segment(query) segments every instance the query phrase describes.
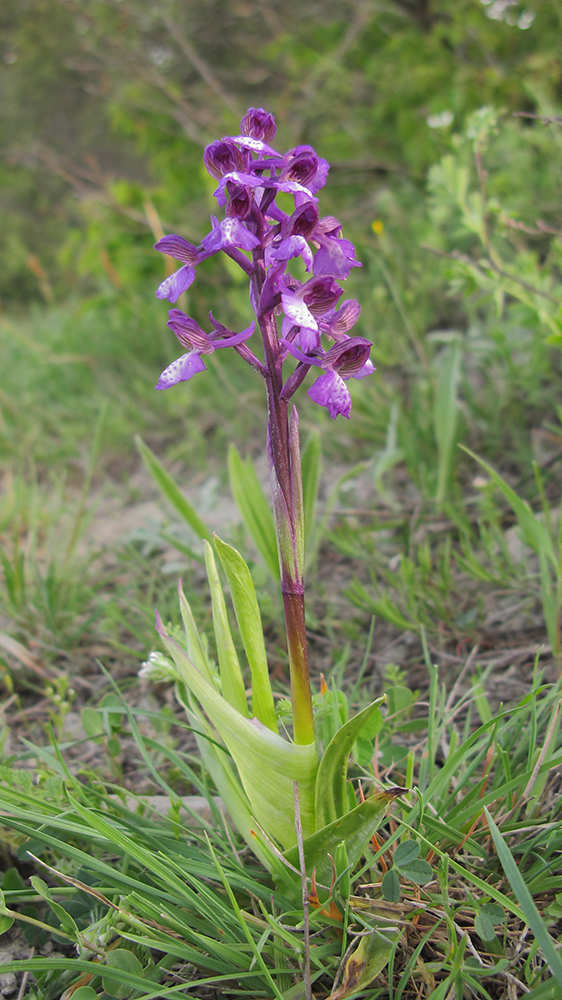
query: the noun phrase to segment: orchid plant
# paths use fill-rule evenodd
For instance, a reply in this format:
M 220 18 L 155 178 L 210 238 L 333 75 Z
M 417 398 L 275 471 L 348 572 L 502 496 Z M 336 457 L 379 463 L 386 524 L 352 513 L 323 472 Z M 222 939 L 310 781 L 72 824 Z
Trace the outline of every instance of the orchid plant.
M 185 649 L 157 618 L 157 628 L 171 659 L 152 653 L 143 673 L 170 677 L 196 731 L 201 755 L 230 815 L 249 845 L 283 885 L 293 887 L 300 829 L 307 873 L 315 869 L 320 882 L 329 880 L 331 859 L 343 850 L 348 868 L 357 862 L 398 789 L 375 792 L 358 803 L 347 777 L 348 757 L 363 728 L 379 724 L 381 698 L 350 719 L 343 699 L 325 685 L 313 700 L 310 685 L 305 622 L 304 521 L 297 410 L 290 403 L 311 370 L 319 375 L 307 391 L 312 401 L 327 408 L 332 418 L 350 415 L 351 399 L 347 382 L 373 373 L 368 339 L 350 334 L 361 308 L 352 298 L 341 303 L 342 283 L 359 263 L 336 218 L 319 216 L 318 193 L 325 183 L 330 165 L 305 144 L 279 154 L 271 145 L 276 128 L 272 114 L 252 107 L 241 121 L 241 134 L 216 140 L 204 150 L 205 168 L 219 182 L 214 195 L 225 214 L 221 222 L 213 216 L 211 232 L 196 246 L 177 234 L 162 237 L 155 247 L 182 265 L 159 286 L 156 295 L 175 304 L 195 279 L 196 266 L 221 250 L 242 269 L 249 282 L 250 303 L 256 319 L 239 333 L 226 328 L 210 313 L 206 330 L 177 307 L 170 310 L 168 324 L 186 352 L 163 371 L 155 388 L 163 391 L 206 370 L 205 358 L 218 349 L 231 347 L 264 380 L 267 400 L 267 449 L 286 631 L 291 693 L 290 719 L 273 697 L 258 604 L 250 572 L 239 552 L 215 536 L 214 548 L 205 541 L 205 558 L 211 594 L 218 668 L 213 662 L 180 587 L 180 603 L 186 638 Z M 227 578 L 241 639 L 251 673 L 251 699 L 249 703 L 226 608 L 215 552 Z M 291 196 L 295 205 L 291 215 L 277 204 L 278 195 Z M 258 326 L 262 349 L 253 350 Z

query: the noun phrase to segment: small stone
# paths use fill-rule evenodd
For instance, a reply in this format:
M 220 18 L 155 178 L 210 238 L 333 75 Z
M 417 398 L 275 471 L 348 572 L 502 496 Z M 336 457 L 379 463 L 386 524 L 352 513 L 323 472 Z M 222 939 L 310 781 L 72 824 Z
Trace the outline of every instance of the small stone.
M 4 973 L 0 973 L 0 996 L 6 997 L 9 996 L 15 992 L 17 988 L 17 980 L 16 975 L 12 972 L 8 972 Z

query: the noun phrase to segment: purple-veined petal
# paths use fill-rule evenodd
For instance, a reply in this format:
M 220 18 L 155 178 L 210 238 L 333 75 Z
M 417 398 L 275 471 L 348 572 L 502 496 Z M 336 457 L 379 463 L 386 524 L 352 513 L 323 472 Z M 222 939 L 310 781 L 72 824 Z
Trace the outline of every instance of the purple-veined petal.
M 211 353 L 213 350 L 211 339 L 191 317 L 189 317 L 179 309 L 174 309 L 169 311 L 168 325 L 175 334 L 181 344 L 190 351 L 196 350 L 202 353 Z
M 198 253 L 197 247 L 179 235 L 174 234 L 170 234 L 161 238 L 154 246 L 155 249 L 185 264 L 193 265 L 197 261 Z
M 337 237 L 341 236 L 342 228 L 341 223 L 333 216 L 324 216 L 319 221 L 317 229 L 317 236 L 330 236 Z
M 367 360 L 361 369 L 357 373 L 352 376 L 355 379 L 361 379 L 368 375 L 372 374 L 376 369 L 372 362 L 368 358 Z
M 313 256 L 309 246 L 305 238 L 298 235 L 293 235 L 281 241 L 278 246 L 271 250 L 270 254 L 271 260 L 288 260 L 294 257 L 302 256 L 307 271 L 310 271 L 313 263 Z
M 244 116 L 241 121 L 241 131 L 244 136 L 249 136 L 255 139 L 259 139 L 269 141 L 274 135 L 276 131 L 275 119 L 273 115 L 262 108 L 255 108 L 251 107 Z
M 334 316 L 331 325 L 331 330 L 337 335 L 346 334 L 357 321 L 361 312 L 361 306 L 357 300 L 345 300 Z
M 312 314 L 319 317 L 324 315 L 333 309 L 343 294 L 343 290 L 330 275 L 321 275 L 310 278 L 303 286 L 300 293 L 307 306 Z
M 318 329 L 318 325 L 312 314 L 303 301 L 290 293 L 291 292 L 281 293 L 281 302 L 283 310 L 286 316 L 292 320 L 294 324 L 306 327 L 313 330 Z
M 254 205 L 255 198 L 253 189 L 231 184 L 229 183 L 227 187 L 229 199 L 226 205 L 226 214 L 241 221 L 247 218 L 250 214 Z
M 334 344 L 326 353 L 324 358 L 326 366 L 336 371 L 345 379 L 349 378 L 357 374 L 367 362 L 372 343 L 365 338 L 357 337 L 348 337 L 343 340 Z
M 340 414 L 349 419 L 351 408 L 351 397 L 344 381 L 336 372 L 330 371 L 319 377 L 308 391 L 309 397 L 315 402 L 328 408 L 330 415 L 334 420 Z
M 291 235 L 297 235 L 304 236 L 306 240 L 311 237 L 318 223 L 318 210 L 315 203 L 311 201 L 305 201 L 294 210 L 291 216 L 286 219 L 282 231 L 285 238 Z
M 355 247 L 350 241 L 328 237 L 323 239 L 322 245 L 315 255 L 313 270 L 314 275 L 320 276 L 325 274 L 340 278 L 347 278 L 352 267 L 362 266 L 360 262 L 355 259 Z
M 236 146 L 230 138 L 215 141 L 206 147 L 204 153 L 204 160 L 205 166 L 210 175 L 218 179 L 234 170 L 243 170 L 247 165 L 248 155 L 245 156 Z
M 161 374 L 155 388 L 159 390 L 166 389 L 180 382 L 188 381 L 196 374 L 207 369 L 197 352 L 195 351 L 190 353 L 186 354 L 172 362 Z
M 164 280 L 156 291 L 156 297 L 160 299 L 167 299 L 173 303 L 175 303 L 181 294 L 189 288 L 195 279 L 195 269 L 191 266 L 187 264 Z

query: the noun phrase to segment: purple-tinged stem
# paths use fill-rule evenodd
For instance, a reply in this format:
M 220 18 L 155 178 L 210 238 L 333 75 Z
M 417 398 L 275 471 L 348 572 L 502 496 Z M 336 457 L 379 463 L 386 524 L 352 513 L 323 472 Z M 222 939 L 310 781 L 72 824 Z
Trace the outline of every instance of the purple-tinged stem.
M 268 412 L 268 452 L 274 516 L 281 571 L 281 584 L 286 630 L 289 662 L 294 738 L 296 743 L 307 744 L 314 742 L 314 730 L 305 622 L 304 587 L 302 560 L 302 486 L 300 482 L 300 458 L 295 451 L 298 446 L 297 420 L 295 415 L 292 436 L 289 429 L 288 401 L 280 397 L 283 386 L 282 363 L 277 325 L 273 312 L 258 316 L 264 347 L 265 363 L 265 378 Z M 254 253 L 253 291 L 255 302 L 259 303 L 264 271 L 263 250 L 259 246 Z

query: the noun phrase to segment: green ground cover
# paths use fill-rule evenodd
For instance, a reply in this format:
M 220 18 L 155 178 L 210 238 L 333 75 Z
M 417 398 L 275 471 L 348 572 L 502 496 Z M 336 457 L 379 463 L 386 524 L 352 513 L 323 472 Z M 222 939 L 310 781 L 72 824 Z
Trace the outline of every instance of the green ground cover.
M 557 997 L 561 986 L 560 696 L 562 584 L 560 351 L 562 343 L 559 12 L 554 4 L 395 4 L 380 10 L 354 3 L 53 3 L 5 4 L 0 128 L 6 208 L 0 284 L 0 464 L 1 470 L 0 701 L 3 939 L 22 936 L 37 954 L 5 963 L 6 972 L 33 974 L 22 989 L 44 1000 L 76 987 L 74 999 L 184 994 L 297 998 L 308 966 L 314 996 L 388 998 Z M 212 192 L 199 167 L 202 144 L 233 127 L 250 102 L 272 108 L 288 143 L 309 142 L 333 164 L 324 209 L 340 218 L 364 265 L 348 278 L 346 294 L 362 302 L 361 334 L 372 340 L 376 376 L 353 385 L 352 420 L 335 424 L 304 397 L 299 405 L 302 441 L 306 444 L 309 524 L 308 607 L 313 682 L 333 677 L 356 709 L 386 690 L 384 724 L 354 748 L 354 787 L 385 782 L 416 790 L 399 800 L 360 869 L 338 867 L 330 901 L 310 907 L 307 945 L 304 917 L 226 827 L 189 733 L 163 688 L 147 692 L 136 675 L 156 643 L 153 608 L 174 622 L 179 575 L 199 623 L 208 625 L 210 612 L 192 503 L 205 524 L 251 555 L 276 690 L 287 691 L 281 617 L 262 508 L 240 498 L 259 495 L 250 470 L 228 447 L 263 470 L 265 409 L 259 388 L 239 360 L 213 355 L 207 375 L 165 393 L 154 393 L 155 380 L 176 349 L 152 290 L 162 278 L 162 260 L 150 249 L 161 228 L 195 240 L 207 231 Z M 247 291 L 223 264 L 208 261 L 184 308 L 201 320 L 219 302 L 224 322 L 247 321 Z M 164 479 L 162 497 L 134 441 L 138 434 L 180 487 L 182 504 Z M 211 798 L 211 815 L 193 828 L 181 800 L 195 794 Z M 379 977 L 354 985 L 348 959 L 360 949 L 365 968 Z

